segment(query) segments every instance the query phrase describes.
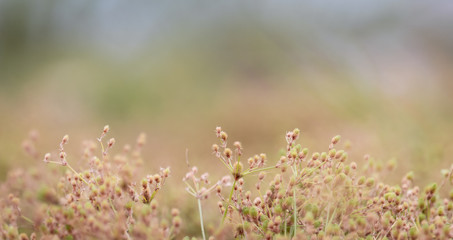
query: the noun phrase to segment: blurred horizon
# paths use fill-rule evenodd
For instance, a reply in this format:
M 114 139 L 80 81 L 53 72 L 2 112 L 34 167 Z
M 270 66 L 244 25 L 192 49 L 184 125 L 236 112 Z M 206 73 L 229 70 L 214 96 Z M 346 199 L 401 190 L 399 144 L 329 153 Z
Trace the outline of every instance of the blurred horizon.
M 142 130 L 149 135 L 148 147 L 149 165 L 155 168 L 164 164 L 178 166 L 188 147 L 195 165 L 211 161 L 210 146 L 215 140 L 213 129 L 220 124 L 234 139 L 243 142 L 247 156 L 264 151 L 275 158 L 283 145 L 285 131 L 299 127 L 302 132 L 302 143 L 314 151 L 324 151 L 331 137 L 338 134 L 353 143 L 352 156 L 356 160 L 367 153 L 385 161 L 393 157 L 398 158 L 401 171 L 415 170 L 421 178 L 438 176 L 438 170 L 449 166 L 453 152 L 452 124 L 453 118 L 453 33 L 450 29 L 453 21 L 453 3 L 446 1 L 432 2 L 416 1 L 406 2 L 382 1 L 376 2 L 350 1 L 346 2 L 246 1 L 208 2 L 196 1 L 161 2 L 83 1 L 0 0 L 0 110 L 2 114 L 0 133 L 0 180 L 13 166 L 24 166 L 29 160 L 22 155 L 21 143 L 31 129 L 40 131 L 40 150 L 43 154 L 56 148 L 61 136 L 69 133 L 76 155 L 80 140 L 96 138 L 105 124 L 110 124 L 113 137 L 117 138 L 119 145 L 132 141 Z

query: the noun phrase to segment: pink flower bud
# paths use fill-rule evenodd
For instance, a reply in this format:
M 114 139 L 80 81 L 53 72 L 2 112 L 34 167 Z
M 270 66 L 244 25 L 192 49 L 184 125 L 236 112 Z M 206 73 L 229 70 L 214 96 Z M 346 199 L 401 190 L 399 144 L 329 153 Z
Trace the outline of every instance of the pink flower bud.
M 66 144 L 69 140 L 69 136 L 68 135 L 64 135 L 63 140 L 62 138 L 61 144 Z
M 109 130 L 109 125 L 105 125 L 103 129 L 103 133 L 106 134 Z
M 108 147 L 111 148 L 115 143 L 115 139 L 113 138 L 111 138 L 108 143 Z
M 51 154 L 50 153 L 46 153 L 44 157 L 44 162 L 48 162 L 51 157 Z

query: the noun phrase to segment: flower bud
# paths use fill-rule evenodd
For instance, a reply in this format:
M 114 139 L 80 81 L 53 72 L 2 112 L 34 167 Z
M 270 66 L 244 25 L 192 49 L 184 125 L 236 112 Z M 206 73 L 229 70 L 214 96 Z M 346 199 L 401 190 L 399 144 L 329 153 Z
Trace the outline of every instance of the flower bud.
M 103 133 L 106 134 L 109 130 L 109 125 L 105 125 L 103 129 Z
M 160 183 L 162 179 L 160 175 L 159 174 L 155 174 L 153 177 L 155 182 L 158 183 Z
M 374 186 L 375 182 L 374 178 L 369 178 L 365 181 L 367 182 L 365 183 L 367 187 L 371 187 Z
M 328 154 L 330 158 L 334 158 L 336 155 L 336 150 L 335 149 L 331 149 Z
M 323 182 L 326 184 L 330 183 L 333 179 L 334 178 L 330 175 L 329 175 L 325 177 L 324 178 Z
M 227 141 L 228 135 L 226 132 L 222 131 L 221 133 L 220 131 L 220 135 L 221 141 L 222 139 L 225 143 L 226 139 Z
M 312 158 L 313 160 L 317 160 L 319 158 L 320 154 L 318 152 L 314 152 L 316 153 L 313 153 Z
M 218 152 L 219 150 L 219 146 L 217 144 L 213 144 L 212 146 L 212 150 L 215 152 Z
M 115 139 L 113 138 L 111 138 L 108 142 L 108 147 L 111 148 L 115 143 Z
M 341 137 L 339 136 L 341 135 L 336 135 L 338 136 L 333 137 L 331 141 L 332 144 L 337 144 L 339 141 Z
M 242 163 L 238 162 L 235 162 L 233 167 L 233 171 L 232 173 L 235 179 L 237 180 L 241 178 L 242 177 L 242 173 L 243 167 Z
M 341 150 L 337 151 L 335 155 L 335 159 L 339 159 L 341 156 L 342 158 L 342 156 L 344 152 L 344 150 Z
M 178 209 L 177 208 L 173 208 L 171 211 L 171 215 L 174 217 L 178 216 L 180 213 Z
M 50 160 L 51 156 L 51 154 L 50 153 L 46 153 L 44 157 L 44 162 L 48 162 Z
M 221 131 L 221 127 L 216 127 L 216 130 L 215 131 L 218 137 L 220 136 Z
M 63 140 L 62 138 L 61 144 L 66 144 L 69 140 L 69 136 L 68 135 L 64 135 Z
M 170 177 L 169 176 L 170 172 L 171 172 L 169 167 L 168 167 L 164 169 L 163 168 L 162 175 L 164 178 Z
M 174 228 L 179 228 L 181 224 L 181 218 L 178 216 L 174 217 L 172 220 L 172 224 Z
M 365 183 L 366 179 L 366 177 L 364 176 L 362 176 L 358 179 L 357 184 L 359 185 L 363 185 Z
M 230 158 L 232 157 L 232 153 L 231 149 L 227 148 L 225 148 L 224 153 L 225 157 Z

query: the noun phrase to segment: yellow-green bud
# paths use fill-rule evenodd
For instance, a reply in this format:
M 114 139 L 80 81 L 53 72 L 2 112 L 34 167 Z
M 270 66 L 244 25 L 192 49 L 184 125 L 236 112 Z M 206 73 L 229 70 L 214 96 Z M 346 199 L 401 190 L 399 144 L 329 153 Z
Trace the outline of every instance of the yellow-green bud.
M 340 135 L 336 135 L 338 136 L 333 137 L 331 143 L 333 144 L 337 144 L 340 140 L 341 136 Z
M 236 180 L 240 179 L 242 176 L 242 174 L 243 166 L 241 162 L 235 162 L 233 166 L 233 171 L 232 173 L 235 179 Z

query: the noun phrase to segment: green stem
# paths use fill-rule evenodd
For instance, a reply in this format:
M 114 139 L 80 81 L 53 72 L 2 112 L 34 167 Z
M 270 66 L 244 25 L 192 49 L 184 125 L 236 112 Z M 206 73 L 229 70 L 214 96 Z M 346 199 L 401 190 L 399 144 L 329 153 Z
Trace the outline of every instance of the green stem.
M 194 188 L 193 190 L 193 188 L 190 184 L 185 181 L 183 182 L 187 185 L 188 189 L 187 191 L 195 197 L 196 197 L 196 196 L 197 190 L 196 192 Z
M 80 179 L 88 185 L 90 184 L 80 175 L 82 174 L 80 174 L 71 167 L 69 163 L 68 162 L 66 166 L 77 175 L 81 178 Z
M 426 206 L 427 206 L 426 209 L 426 218 L 429 223 L 430 217 L 430 213 L 429 204 L 430 204 L 428 199 L 426 199 L 426 203 L 427 201 Z
M 331 217 L 330 218 L 329 220 L 328 218 L 328 223 L 327 221 L 326 226 L 329 226 L 331 222 L 332 222 L 334 217 L 335 217 L 337 208 L 334 208 L 334 210 Z
M 284 219 L 284 236 L 286 239 L 287 235 L 287 223 L 286 212 L 285 210 Z
M 324 222 L 328 223 L 329 222 L 330 208 L 330 204 L 328 204 L 327 208 L 327 212 L 326 221 Z M 327 224 L 325 224 L 324 228 L 324 232 L 325 230 L 326 232 Z
M 293 210 L 294 214 L 293 212 L 294 222 L 294 233 L 293 231 L 294 235 L 293 234 L 294 238 L 296 236 L 297 222 L 297 212 L 296 195 L 296 190 L 294 187 L 293 192 Z
M 168 234 L 168 235 L 167 239 L 170 240 L 172 239 L 172 235 L 173 233 L 174 227 L 172 226 L 169 231 Z
M 29 218 L 22 215 L 21 214 L 21 218 L 25 220 L 31 224 L 34 225 L 34 222 L 30 219 Z
M 102 142 L 102 139 L 99 139 L 99 140 L 101 147 L 102 152 L 102 156 L 104 156 L 105 150 L 104 146 Z
M 153 192 L 150 198 L 151 202 L 152 201 L 160 188 L 156 188 Z
M 296 236 L 297 226 L 297 206 L 296 193 L 296 189 L 297 188 L 293 187 L 293 212 L 294 228 L 292 236 L 294 237 Z M 295 167 L 291 167 L 291 170 L 292 168 L 294 178 L 296 179 L 297 175 L 297 168 Z
M 220 158 L 218 159 L 230 170 L 228 171 L 233 171 L 232 167 L 230 165 L 226 164 L 224 160 Z
M 112 209 L 116 217 L 117 216 L 118 216 L 117 212 L 113 204 L 113 202 L 111 198 L 109 198 L 109 202 Z
M 249 170 L 243 173 L 243 176 L 249 175 L 249 174 L 261 171 L 269 170 L 277 168 L 274 166 L 271 167 L 261 168 L 259 169 Z
M 206 240 L 204 229 L 203 218 L 201 205 L 201 201 L 198 197 L 197 201 L 198 199 L 198 204 L 200 219 L 201 230 L 202 232 L 203 240 Z
M 227 214 L 229 207 L 230 203 L 234 190 L 236 183 L 236 178 L 233 183 L 232 188 L 230 192 L 230 193 L 227 205 L 225 209 L 225 210 L 222 220 L 222 224 L 223 224 Z

